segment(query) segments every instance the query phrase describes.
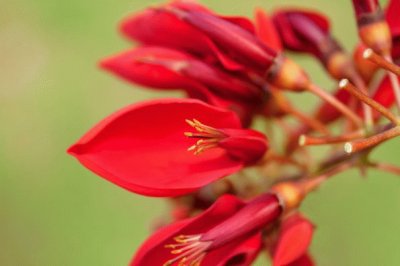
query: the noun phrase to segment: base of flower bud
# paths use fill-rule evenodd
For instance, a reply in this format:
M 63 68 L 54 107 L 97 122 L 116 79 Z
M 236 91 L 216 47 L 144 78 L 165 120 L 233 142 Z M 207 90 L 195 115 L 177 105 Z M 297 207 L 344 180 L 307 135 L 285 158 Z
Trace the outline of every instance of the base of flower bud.
M 281 89 L 299 92 L 304 91 L 309 87 L 310 81 L 306 73 L 302 70 L 300 66 L 293 61 L 282 56 L 278 56 L 275 61 L 274 65 L 268 70 L 266 75 L 267 80 L 275 86 Z

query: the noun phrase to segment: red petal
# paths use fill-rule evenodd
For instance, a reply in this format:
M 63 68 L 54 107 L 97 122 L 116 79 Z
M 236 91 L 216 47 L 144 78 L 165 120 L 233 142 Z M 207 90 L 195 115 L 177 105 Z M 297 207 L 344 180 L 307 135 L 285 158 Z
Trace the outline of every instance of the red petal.
M 197 217 L 172 224 L 161 229 L 146 240 L 135 255 L 130 265 L 132 266 L 155 265 L 161 265 L 174 256 L 170 254 L 170 249 L 163 247 L 167 244 L 174 243 L 173 237 L 180 235 L 200 234 L 208 230 L 234 214 L 245 204 L 234 196 L 226 195 L 219 198 L 212 206 Z M 212 262 L 208 264 L 205 262 L 210 261 L 206 256 L 206 259 L 202 265 L 217 265 L 216 260 L 226 258 L 229 254 L 226 253 L 221 257 L 219 253 L 210 257 Z
M 310 254 L 306 253 L 306 254 L 300 257 L 300 258 L 293 262 L 286 266 L 314 266 L 315 264 Z
M 313 225 L 310 221 L 299 215 L 295 214 L 290 217 L 283 222 L 274 254 L 274 266 L 280 266 L 287 265 L 291 263 L 299 258 L 304 254 L 305 254 L 311 242 L 313 233 Z
M 400 1 L 396 0 L 391 0 L 388 5 L 386 11 L 386 19 L 389 25 L 392 34 L 393 44 L 392 52 L 392 56 L 396 59 L 400 57 L 400 18 L 399 14 L 400 6 Z
M 233 160 L 222 148 L 214 148 L 196 156 L 186 150 L 195 142 L 185 137 L 184 132 L 192 131 L 191 127 L 185 123 L 185 119 L 197 119 L 206 124 L 218 128 L 240 128 L 240 122 L 234 113 L 211 106 L 197 100 L 183 99 L 166 99 L 151 101 L 126 107 L 105 119 L 92 129 L 67 151 L 78 158 L 83 165 L 108 180 L 131 191 L 141 194 L 152 196 L 174 196 L 188 193 L 216 180 L 239 170 L 243 165 L 242 161 Z
M 386 19 L 389 25 L 391 32 L 395 35 L 399 35 L 400 33 L 400 18 L 399 14 L 400 6 L 400 1 L 396 0 L 390 0 L 386 10 Z
M 147 63 L 142 60 L 149 58 L 170 59 L 175 61 L 180 60 L 184 61 L 190 59 L 191 57 L 184 53 L 170 49 L 153 46 L 147 46 L 145 47 L 139 47 L 102 60 L 100 66 L 118 75 L 127 80 L 141 85 L 158 88 L 174 89 L 181 88 L 187 89 L 195 87 L 197 84 L 184 76 L 179 74 L 175 71 L 170 70 L 167 68 L 159 65 Z
M 261 40 L 267 45 L 273 49 L 279 52 L 282 51 L 282 44 L 278 33 L 276 28 L 272 21 L 269 17 L 266 12 L 259 8 L 257 8 L 255 12 L 256 33 L 259 39 Z
M 218 257 L 215 254 L 210 253 L 209 258 L 206 260 L 211 262 L 210 265 L 225 266 L 246 266 L 251 265 L 257 257 L 261 249 L 262 245 L 262 241 L 261 234 L 257 233 L 252 237 L 242 240 L 233 243 L 233 245 L 227 245 L 219 251 L 223 259 L 221 259 L 220 263 L 216 264 L 217 259 L 214 257 Z M 214 264 L 211 263 L 214 261 Z
M 385 76 L 381 82 L 378 88 L 374 94 L 373 99 L 378 102 L 384 106 L 389 108 L 390 107 L 395 103 L 395 98 L 390 79 L 388 76 Z M 375 114 L 378 115 L 378 113 Z M 400 77 L 399 80 L 400 82 Z
M 314 11 L 310 11 L 295 9 L 285 9 L 274 13 L 273 20 L 280 35 L 284 47 L 295 51 L 312 53 L 318 57 L 320 53 L 318 46 L 318 43 L 325 35 L 329 34 L 329 29 L 330 27 L 328 19 L 324 15 Z

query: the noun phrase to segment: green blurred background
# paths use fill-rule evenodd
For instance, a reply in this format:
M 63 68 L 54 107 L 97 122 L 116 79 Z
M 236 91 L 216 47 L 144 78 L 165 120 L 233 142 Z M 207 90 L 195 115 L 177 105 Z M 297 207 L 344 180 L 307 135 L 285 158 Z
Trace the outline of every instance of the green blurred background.
M 66 148 L 75 141 L 96 122 L 122 106 L 145 99 L 172 95 L 135 88 L 99 70 L 96 66 L 98 59 L 131 46 L 116 31 L 117 21 L 131 12 L 161 1 L 119 0 L 88 1 L 80 0 L 61 1 L 47 0 L 1 1 L 0 16 L 0 118 L 3 125 L 0 132 L 0 265 L 126 265 L 136 249 L 148 234 L 148 230 L 155 218 L 164 216 L 167 212 L 162 199 L 149 199 L 132 194 L 101 179 L 85 169 L 65 153 Z M 399 241 L 400 237 L 400 189 L 398 177 L 374 171 L 365 179 L 359 177 L 359 173 L 354 170 L 336 177 L 308 199 L 301 209 L 316 223 L 317 229 L 311 250 L 320 265 L 400 265 Z M 246 1 L 210 0 L 202 2 L 221 13 L 251 16 L 254 7 L 259 6 L 268 9 L 284 5 L 307 6 L 322 10 L 331 16 L 335 33 L 349 50 L 358 41 L 349 0 L 326 1 L 322 0 L 307 1 L 251 0 Z M 335 84 L 324 75 L 319 64 L 307 58 L 295 57 L 308 70 L 317 84 L 330 88 Z M 395 140 L 384 145 L 373 154 L 375 158 L 399 163 L 399 141 Z M 295 96 L 295 100 L 302 105 L 312 106 L 313 97 Z M 260 260 L 258 265 L 266 265 L 265 260 Z

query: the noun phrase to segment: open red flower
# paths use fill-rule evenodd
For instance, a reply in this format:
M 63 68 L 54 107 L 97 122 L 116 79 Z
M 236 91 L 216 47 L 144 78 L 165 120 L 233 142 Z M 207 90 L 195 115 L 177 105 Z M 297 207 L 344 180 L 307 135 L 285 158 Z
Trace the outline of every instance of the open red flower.
M 253 130 L 242 129 L 238 117 L 232 112 L 208 105 L 198 100 L 184 99 L 166 99 L 151 101 L 129 106 L 115 113 L 102 121 L 92 129 L 68 150 L 70 154 L 74 155 L 84 166 L 108 180 L 124 188 L 137 193 L 152 196 L 175 196 L 189 193 L 220 178 L 236 172 L 246 165 L 254 163 L 263 156 L 267 148 L 267 142 L 264 135 Z
M 208 209 L 199 216 L 176 223 L 166 227 L 153 234 L 141 247 L 131 262 L 131 266 L 154 265 L 180 265 L 179 263 L 185 262 L 189 265 L 196 265 L 201 262 L 201 265 L 208 266 L 250 265 L 260 250 L 261 246 L 261 229 L 278 218 L 281 212 L 281 208 L 277 196 L 273 194 L 264 194 L 249 202 L 245 203 L 233 196 L 229 195 L 222 196 Z

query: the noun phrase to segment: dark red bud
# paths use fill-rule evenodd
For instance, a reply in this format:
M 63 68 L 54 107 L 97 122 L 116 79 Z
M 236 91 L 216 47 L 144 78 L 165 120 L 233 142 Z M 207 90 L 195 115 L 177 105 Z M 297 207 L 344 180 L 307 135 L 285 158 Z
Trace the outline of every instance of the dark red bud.
M 277 53 L 273 50 L 265 45 L 252 33 L 238 26 L 212 14 L 195 10 L 182 10 L 173 8 L 168 10 L 174 13 L 182 19 L 203 32 L 216 43 L 231 53 L 233 58 L 246 65 L 263 70 L 267 70 L 272 65 Z
M 352 0 L 354 8 L 357 18 L 362 17 L 360 16 L 371 14 L 376 12 L 380 9 L 378 0 Z

